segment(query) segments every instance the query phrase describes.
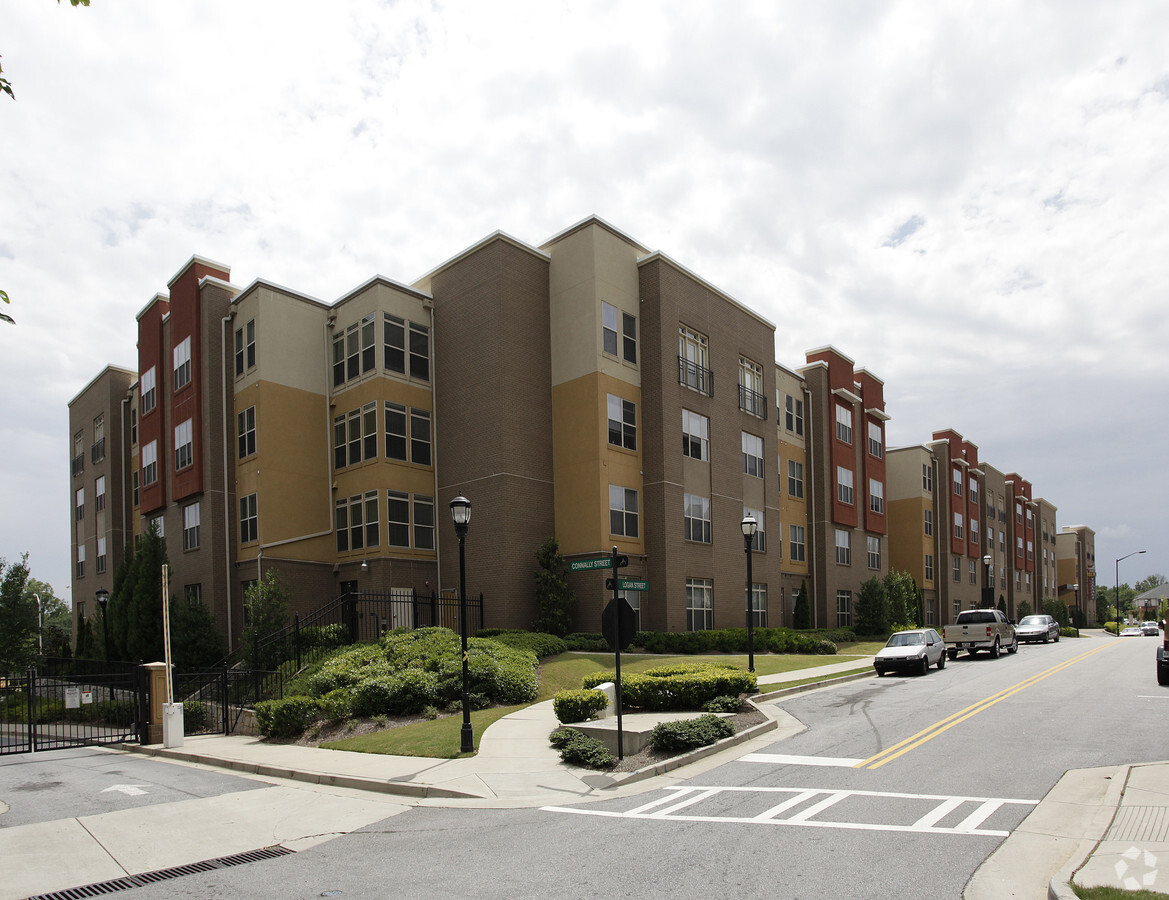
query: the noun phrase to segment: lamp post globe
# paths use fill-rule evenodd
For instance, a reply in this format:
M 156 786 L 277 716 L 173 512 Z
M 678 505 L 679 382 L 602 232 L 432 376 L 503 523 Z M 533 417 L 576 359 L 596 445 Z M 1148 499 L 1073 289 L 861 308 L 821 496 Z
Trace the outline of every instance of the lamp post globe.
M 462 661 L 461 697 L 463 721 L 460 733 L 460 753 L 474 753 L 474 740 L 470 717 L 468 686 L 468 659 L 465 566 L 465 539 L 471 517 L 471 502 L 461 494 L 450 502 L 452 520 L 459 543 L 459 609 Z
M 107 613 L 107 609 L 109 598 L 109 592 L 104 589 L 98 589 L 95 594 L 95 598 L 102 611 L 103 629 L 105 656 L 106 662 L 110 661 L 110 639 Z
M 752 674 L 755 670 L 754 664 L 753 637 L 754 601 L 753 595 L 752 548 L 753 541 L 758 529 L 758 522 L 753 514 L 747 513 L 741 521 L 741 528 L 744 538 L 744 544 L 747 563 L 746 592 L 746 622 L 748 642 L 748 669 Z

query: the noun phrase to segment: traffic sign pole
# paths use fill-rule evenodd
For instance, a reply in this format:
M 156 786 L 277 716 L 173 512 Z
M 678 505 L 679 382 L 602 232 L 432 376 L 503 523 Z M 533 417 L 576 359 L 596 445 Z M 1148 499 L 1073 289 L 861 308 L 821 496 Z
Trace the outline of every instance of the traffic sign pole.
M 617 719 L 617 733 L 618 761 L 623 760 L 622 694 L 621 670 L 620 666 L 621 662 L 622 633 L 618 591 L 617 585 L 618 579 L 618 570 L 622 564 L 622 557 L 619 556 L 617 547 L 613 545 L 611 555 L 613 586 L 612 603 L 619 613 L 615 617 L 616 636 L 615 645 L 615 699 Z M 626 557 L 623 564 L 629 564 Z

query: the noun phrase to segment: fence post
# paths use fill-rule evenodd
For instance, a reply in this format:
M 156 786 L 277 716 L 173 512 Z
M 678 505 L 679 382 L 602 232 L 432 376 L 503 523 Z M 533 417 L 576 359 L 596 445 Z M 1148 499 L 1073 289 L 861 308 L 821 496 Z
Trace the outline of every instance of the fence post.
M 356 595 L 350 590 L 345 596 L 345 601 L 344 605 L 346 621 L 348 626 L 350 638 L 350 643 L 355 643 L 358 641 L 357 608 Z
M 296 670 L 299 671 L 301 667 L 301 646 L 299 622 L 299 612 L 294 614 L 294 622 L 293 626 L 295 650 Z
M 147 670 L 140 664 L 135 668 L 136 700 L 138 713 L 137 717 L 139 733 L 139 743 L 144 745 L 149 743 L 149 727 L 148 723 L 149 715 L 148 682 Z
M 28 743 L 30 750 L 36 752 L 36 724 L 35 720 L 36 714 L 36 669 L 30 666 L 26 672 L 26 699 L 27 711 L 26 720 L 28 724 Z
M 230 735 L 229 717 L 230 713 L 229 680 L 228 668 L 225 664 L 222 669 L 221 678 L 221 721 L 225 736 Z
M 430 625 L 433 627 L 439 624 L 437 605 L 437 598 L 433 590 L 432 590 L 430 595 L 431 617 Z

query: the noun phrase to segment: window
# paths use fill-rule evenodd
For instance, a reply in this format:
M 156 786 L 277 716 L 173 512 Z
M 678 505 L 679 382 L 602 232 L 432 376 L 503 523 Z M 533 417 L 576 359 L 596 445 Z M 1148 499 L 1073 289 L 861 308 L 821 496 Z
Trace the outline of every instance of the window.
M 952 560 L 952 579 L 954 583 L 960 583 L 961 579 L 961 562 L 960 558 L 955 556 Z
M 1017 524 L 1023 524 L 1022 511 L 1022 504 L 1017 502 L 1016 505 L 1016 520 Z
M 106 480 L 104 475 L 98 477 L 95 481 L 95 511 L 100 512 L 105 509 L 106 501 Z
M 627 601 L 634 612 L 635 616 L 635 623 L 634 628 L 635 632 L 642 630 L 641 621 L 641 591 L 626 591 L 622 590 L 618 592 L 618 596 L 622 597 Z
M 684 540 L 706 543 L 711 543 L 711 504 L 708 498 L 690 494 L 684 494 Z
M 868 451 L 870 455 L 879 458 L 883 456 L 883 438 L 882 429 L 880 423 L 871 421 L 867 423 L 868 439 Z
M 804 467 L 803 463 L 793 460 L 788 460 L 788 492 L 791 497 L 800 499 L 804 497 Z
M 193 608 L 202 605 L 201 583 L 189 584 L 184 586 L 184 597 L 188 606 Z
M 255 492 L 239 499 L 240 511 L 240 544 L 258 541 L 258 496 Z
M 842 565 L 851 565 L 851 533 L 843 529 L 835 529 L 835 555 L 836 563 Z
M 682 425 L 683 455 L 703 461 L 709 461 L 709 418 L 683 408 L 682 413 Z
M 238 459 L 242 459 L 255 453 L 257 448 L 256 441 L 256 414 L 255 407 L 253 406 L 237 414 Z
M 803 400 L 796 398 L 791 395 L 786 395 L 785 406 L 785 426 L 786 430 L 802 436 L 804 423 L 803 412 Z
M 384 353 L 384 365 L 387 370 L 401 374 L 405 374 L 405 320 L 384 312 L 383 317 Z
M 790 545 L 790 559 L 794 562 L 801 562 L 806 561 L 806 551 L 805 526 L 789 525 Z
M 346 552 L 350 549 L 349 520 L 349 501 L 345 498 L 341 498 L 335 501 L 335 523 L 336 545 L 338 552 Z
M 172 349 L 173 367 L 173 390 L 177 391 L 191 381 L 191 339 L 189 335 Z
M 136 507 L 139 506 L 139 473 L 136 469 L 132 474 L 132 506 Z
M 435 546 L 434 502 L 432 497 L 415 494 L 413 498 L 415 547 L 419 549 L 433 550 Z
M 256 333 L 255 320 L 253 319 L 247 322 L 242 332 L 237 332 L 237 354 L 236 367 L 237 375 L 242 374 L 244 368 L 251 369 L 256 365 Z
M 378 492 L 376 490 L 336 500 L 336 530 L 337 550 L 341 552 L 379 546 Z
M 85 490 L 83 486 L 75 491 L 76 520 L 80 521 L 84 520 L 85 512 Z
M 1000 528 L 998 535 L 999 535 L 998 539 L 999 551 L 1005 551 L 1005 531 Z
M 1033 550 L 1033 541 L 1029 540 L 1026 542 L 1027 552 L 1027 559 L 1032 561 L 1034 557 Z
M 616 307 L 602 300 L 602 352 L 616 357 L 618 353 L 618 311 Z
M 978 482 L 972 477 L 969 482 L 969 498 L 971 502 L 976 503 L 978 502 L 978 495 L 979 491 L 978 486 Z
M 764 473 L 763 460 L 763 451 L 764 443 L 761 437 L 744 432 L 742 432 L 742 441 L 743 471 L 749 475 L 762 478 Z
M 962 473 L 960 469 L 956 468 L 952 469 L 953 489 L 954 494 L 959 497 L 963 495 L 963 484 Z
M 95 564 L 97 573 L 101 574 L 106 572 L 107 566 L 106 537 L 99 537 L 96 542 L 97 546 L 97 552 Z
M 622 312 L 623 332 L 623 359 L 633 364 L 637 364 L 637 324 L 635 316 Z
M 836 439 L 847 444 L 852 444 L 853 438 L 853 412 L 851 408 L 837 403 L 835 410 L 836 420 Z
M 961 610 L 961 604 L 959 600 L 955 600 L 953 604 L 954 609 L 953 610 L 954 618 L 956 618 L 958 614 Z
M 766 399 L 763 393 L 763 375 L 761 366 L 746 357 L 739 357 L 739 408 L 759 418 L 766 418 Z
M 99 414 L 94 420 L 94 442 L 91 448 L 91 461 L 95 464 L 103 460 L 105 456 L 104 414 Z
M 711 579 L 693 578 L 686 578 L 686 594 L 687 628 L 691 631 L 712 630 L 714 626 L 713 619 L 713 587 Z
M 767 584 L 752 583 L 750 601 L 750 608 L 753 627 L 767 627 Z
M 377 436 L 376 403 L 368 403 L 361 409 L 352 410 L 346 415 L 341 415 L 334 418 L 334 465 L 335 469 L 359 463 L 363 459 L 377 459 Z
M 410 366 L 410 377 L 430 381 L 430 336 L 428 327 L 411 322 L 409 326 Z
M 180 470 L 189 466 L 193 463 L 193 438 L 192 434 L 193 420 L 188 419 L 175 427 L 174 432 L 175 449 L 174 453 L 175 461 L 175 471 Z
M 387 521 L 387 542 L 390 547 L 410 547 L 409 494 L 391 490 L 388 494 Z
M 932 581 L 934 577 L 934 558 L 932 554 L 926 554 L 924 560 L 924 577 L 926 581 Z
M 679 382 L 709 396 L 713 396 L 713 375 L 707 367 L 707 337 L 682 325 L 679 328 Z
M 884 514 L 885 504 L 883 493 L 884 483 L 875 479 L 869 479 L 869 507 L 872 512 L 880 514 Z
M 933 534 L 933 510 L 927 509 L 924 512 L 924 534 L 928 536 Z
M 977 584 L 977 577 L 976 564 L 974 560 L 968 560 L 968 578 L 969 584 L 973 585 Z
M 369 460 L 378 458 L 377 443 L 376 402 L 371 402 L 363 406 L 362 411 L 363 448 L 364 458 Z
M 850 627 L 852 623 L 851 616 L 851 603 L 852 595 L 850 590 L 838 590 L 836 594 L 837 600 L 837 627 Z
M 386 435 L 386 456 L 390 459 L 407 460 L 407 411 L 404 405 L 387 401 L 385 405 Z
M 838 498 L 839 502 L 850 505 L 854 505 L 854 473 L 849 469 L 837 466 L 837 478 Z
M 156 407 L 156 369 L 152 367 L 141 376 L 140 385 L 140 405 L 143 416 L 148 413 Z
M 73 437 L 72 475 L 76 476 L 84 471 L 84 431 L 78 431 Z
M 79 543 L 77 547 L 77 555 L 76 570 L 78 579 L 85 576 L 85 569 L 86 549 L 84 543 Z
M 870 569 L 880 569 L 881 565 L 881 544 L 879 536 L 867 536 L 867 564 Z
M 977 543 L 979 539 L 979 520 L 971 518 L 970 521 L 970 531 L 969 538 L 971 542 Z
M 431 466 L 431 413 L 426 410 L 411 408 L 410 412 L 411 446 L 411 462 L 420 465 Z
M 933 472 L 932 465 L 928 463 L 923 463 L 922 468 L 922 473 L 923 491 L 932 493 L 933 489 Z
M 957 540 L 962 540 L 964 535 L 963 534 L 964 518 L 962 514 L 957 512 L 953 514 L 954 534 L 954 538 Z
M 1021 558 L 1023 554 L 1023 538 L 1021 537 L 1017 537 L 1016 556 Z
M 244 359 L 244 333 L 242 328 L 234 330 L 234 350 L 235 374 L 237 378 L 243 374 L 245 370 Z
M 749 514 L 755 518 L 757 525 L 757 530 L 752 540 L 751 549 L 757 552 L 766 552 L 765 516 L 763 511 L 754 509 L 745 506 L 742 513 L 745 519 Z
M 131 444 L 137 444 L 138 440 L 138 416 L 136 408 L 130 408 L 130 436 Z
M 155 483 L 157 480 L 157 441 L 152 441 L 141 448 L 141 469 L 142 473 L 141 484 L 145 486 Z
M 638 492 L 632 489 L 610 484 L 609 491 L 610 533 L 616 535 L 632 538 L 638 537 Z
M 1029 530 L 1033 528 L 1033 515 L 1031 509 L 1026 509 L 1026 526 Z
M 361 319 L 360 325 L 361 369 L 363 374 L 373 370 L 376 364 L 375 356 L 376 327 L 374 314 L 370 313 Z
M 615 395 L 607 394 L 608 420 L 608 444 L 634 451 L 637 447 L 636 424 L 636 404 Z
M 183 508 L 183 549 L 186 551 L 198 549 L 200 545 L 200 502 L 195 502 Z

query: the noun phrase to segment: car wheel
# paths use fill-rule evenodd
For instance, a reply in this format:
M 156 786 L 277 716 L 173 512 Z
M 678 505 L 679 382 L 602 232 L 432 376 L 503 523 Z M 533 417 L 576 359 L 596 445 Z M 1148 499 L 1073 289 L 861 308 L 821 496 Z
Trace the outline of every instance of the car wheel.
M 927 657 L 923 656 L 921 660 L 920 667 L 920 674 L 924 676 L 929 673 L 929 665 Z
M 994 644 L 990 650 L 990 656 L 993 660 L 999 658 L 1000 652 L 1000 646 L 998 638 L 996 637 Z
M 939 657 L 937 664 L 937 668 L 940 670 L 944 669 L 946 663 L 947 653 L 942 653 Z
M 1012 644 L 1007 650 L 1008 654 L 1012 654 L 1016 653 L 1019 648 L 1019 642 L 1017 637 Z
M 1157 670 L 1157 681 L 1159 685 L 1164 686 L 1169 685 L 1169 672 L 1165 665 L 1158 663 Z
M 1049 635 L 1045 633 L 1042 639 L 1042 643 L 1047 644 L 1049 641 Z
M 950 660 L 954 660 L 957 658 L 958 652 L 957 650 L 951 650 L 946 650 L 946 655 Z
M 878 677 L 882 677 L 886 674 L 885 670 L 884 670 L 880 668 L 876 668 L 875 670 Z
M 1054 637 L 1054 642 L 1059 642 L 1060 638 L 1060 634 L 1056 633 Z

